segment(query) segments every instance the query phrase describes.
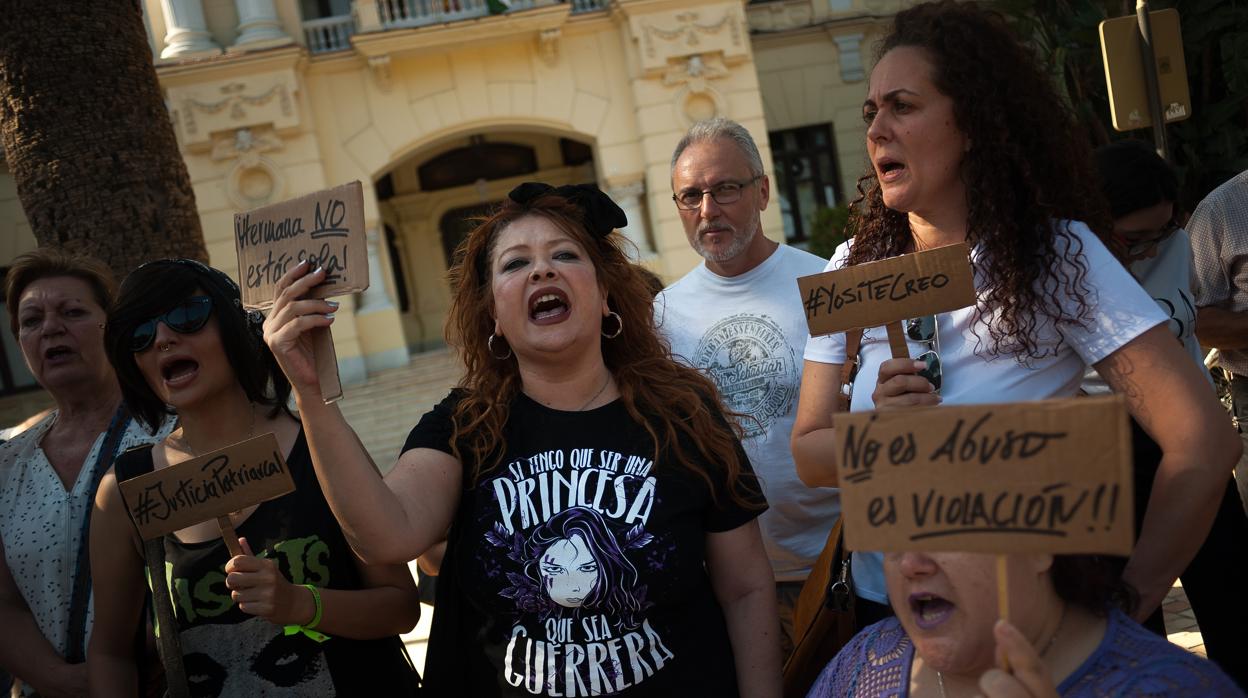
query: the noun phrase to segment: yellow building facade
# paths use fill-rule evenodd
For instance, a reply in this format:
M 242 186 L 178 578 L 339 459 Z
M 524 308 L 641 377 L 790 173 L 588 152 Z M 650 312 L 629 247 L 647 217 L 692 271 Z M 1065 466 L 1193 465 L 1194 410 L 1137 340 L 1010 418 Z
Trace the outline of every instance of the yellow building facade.
M 363 182 L 371 288 L 344 301 L 333 330 L 344 384 L 356 383 L 377 371 L 405 364 L 410 354 L 439 346 L 450 296 L 445 277 L 451 251 L 477 216 L 522 181 L 539 180 L 555 184 L 594 181 L 624 207 L 639 260 L 671 282 L 696 264 L 670 197 L 670 155 L 681 134 L 696 120 L 722 115 L 744 124 L 757 139 L 772 182 L 773 200 L 763 217 L 764 232 L 775 239 L 803 245 L 816 208 L 848 202 L 866 162 L 861 109 L 874 42 L 905 0 L 783 0 L 750 3 L 700 0 L 142 0 L 158 74 L 192 182 L 212 264 L 234 275 L 233 213 L 354 180 Z M 8 171 L 0 167 L 0 266 L 35 245 Z M 5 331 L 0 370 L 0 395 L 18 395 L 32 383 L 11 336 Z

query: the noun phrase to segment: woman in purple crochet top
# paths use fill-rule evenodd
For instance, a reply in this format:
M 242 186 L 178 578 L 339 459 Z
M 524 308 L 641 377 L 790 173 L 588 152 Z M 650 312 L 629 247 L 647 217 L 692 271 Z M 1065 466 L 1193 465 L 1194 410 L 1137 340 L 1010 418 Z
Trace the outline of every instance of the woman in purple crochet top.
M 888 596 L 897 615 L 866 628 L 847 644 L 820 675 L 807 698 L 879 698 L 985 696 L 992 698 L 1104 697 L 1108 696 L 1233 697 L 1245 695 L 1213 664 L 1145 630 L 1125 614 L 1121 606 L 1130 606 L 1135 594 L 1121 582 L 1109 560 L 1089 556 L 1007 555 L 1011 622 L 997 621 L 995 555 L 969 553 L 888 553 L 883 560 Z

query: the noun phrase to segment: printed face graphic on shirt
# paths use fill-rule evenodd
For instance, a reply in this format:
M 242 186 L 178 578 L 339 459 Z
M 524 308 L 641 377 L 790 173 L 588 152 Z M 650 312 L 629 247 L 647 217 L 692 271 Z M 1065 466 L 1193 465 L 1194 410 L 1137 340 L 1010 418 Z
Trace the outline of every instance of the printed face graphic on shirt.
M 319 648 L 309 652 L 308 641 L 300 635 L 285 636 L 281 628 L 257 616 L 240 624 L 203 624 L 185 630 L 180 634 L 184 653 L 184 661 L 192 691 L 195 695 L 333 695 L 334 688 L 324 654 Z
M 656 479 L 650 475 L 652 460 L 605 450 L 574 449 L 544 452 L 509 464 L 505 473 L 490 484 L 497 509 L 491 516 L 494 522 L 484 536 L 492 555 L 488 559 L 506 581 L 497 594 L 510 602 L 514 621 L 503 659 L 504 678 L 512 686 L 522 686 L 532 694 L 567 697 L 611 694 L 646 681 L 675 657 L 645 614 L 654 605 L 647 600 L 647 586 L 641 583 L 637 565 L 643 559 L 660 568 L 667 564 L 665 554 L 654 545 L 655 537 L 645 530 L 655 502 Z
M 560 607 L 605 613 L 613 618 L 618 628 L 629 629 L 636 626 L 638 613 L 646 606 L 644 591 L 637 591 L 638 573 L 601 514 L 591 508 L 578 506 L 560 512 L 532 532 L 525 548 L 525 574 L 512 581 L 519 587 L 531 587 L 530 580 L 540 582 L 549 599 Z M 643 547 L 652 539 L 636 527 L 625 546 Z M 563 615 L 559 608 L 547 607 L 544 615 Z
M 563 607 L 578 608 L 583 604 L 586 596 L 594 590 L 598 582 L 598 564 L 586 545 L 584 540 L 579 534 L 567 539 L 557 540 L 542 555 L 540 570 L 543 583 L 552 600 Z

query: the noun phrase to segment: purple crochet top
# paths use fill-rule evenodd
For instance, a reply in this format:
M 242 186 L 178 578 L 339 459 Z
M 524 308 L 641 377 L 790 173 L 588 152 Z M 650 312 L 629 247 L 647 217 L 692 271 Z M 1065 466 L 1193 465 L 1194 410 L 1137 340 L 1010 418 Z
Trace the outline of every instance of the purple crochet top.
M 1058 693 L 1068 698 L 1097 698 L 1105 696 L 1127 696 L 1243 698 L 1245 694 L 1214 664 L 1175 645 L 1143 628 L 1118 610 L 1110 612 L 1105 638 L 1082 665 L 1058 686 Z M 853 637 L 822 672 L 809 693 L 807 698 L 903 698 L 908 697 L 914 646 L 895 616 L 870 626 Z

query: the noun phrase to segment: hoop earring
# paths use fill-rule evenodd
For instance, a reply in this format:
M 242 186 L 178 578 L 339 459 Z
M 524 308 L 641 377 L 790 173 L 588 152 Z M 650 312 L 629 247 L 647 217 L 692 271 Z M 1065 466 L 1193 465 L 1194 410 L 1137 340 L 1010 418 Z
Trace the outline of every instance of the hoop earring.
M 491 334 L 487 341 L 487 348 L 492 357 L 498 360 L 506 360 L 512 356 L 512 351 L 510 346 L 508 344 L 506 354 L 501 356 L 496 353 L 493 348 L 496 337 L 494 334 Z
M 605 331 L 602 331 L 602 336 L 608 339 L 612 339 L 620 335 L 623 329 L 623 323 L 622 318 L 619 313 L 612 311 L 608 315 L 614 317 L 617 323 L 617 328 L 613 333 L 609 334 Z

